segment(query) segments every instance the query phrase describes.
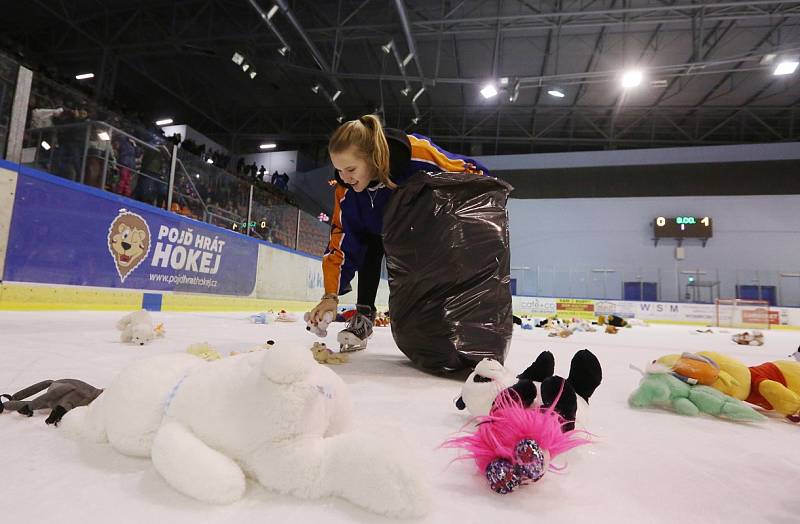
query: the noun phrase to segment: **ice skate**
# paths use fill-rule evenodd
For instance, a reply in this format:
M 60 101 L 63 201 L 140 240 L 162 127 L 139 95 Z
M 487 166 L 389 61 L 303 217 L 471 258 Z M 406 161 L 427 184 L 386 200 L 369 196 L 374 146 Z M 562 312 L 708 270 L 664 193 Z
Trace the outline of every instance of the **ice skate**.
M 357 311 L 350 319 L 346 328 L 339 333 L 337 339 L 340 345 L 340 352 L 352 352 L 366 349 L 368 338 L 373 334 L 373 317 L 374 313 L 371 308 L 362 306 L 357 306 Z

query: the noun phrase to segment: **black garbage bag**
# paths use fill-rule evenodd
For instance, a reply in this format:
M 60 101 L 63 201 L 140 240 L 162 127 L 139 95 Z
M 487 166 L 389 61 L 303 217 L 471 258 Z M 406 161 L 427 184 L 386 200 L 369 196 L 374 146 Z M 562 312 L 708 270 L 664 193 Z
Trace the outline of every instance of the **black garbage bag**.
M 513 332 L 508 222 L 506 204 L 512 186 L 493 177 L 459 173 L 430 173 L 420 172 L 409 179 L 394 195 L 384 211 L 384 243 L 390 287 L 389 309 L 393 337 L 400 350 L 418 367 L 427 372 L 445 374 L 473 367 L 484 357 L 504 362 Z

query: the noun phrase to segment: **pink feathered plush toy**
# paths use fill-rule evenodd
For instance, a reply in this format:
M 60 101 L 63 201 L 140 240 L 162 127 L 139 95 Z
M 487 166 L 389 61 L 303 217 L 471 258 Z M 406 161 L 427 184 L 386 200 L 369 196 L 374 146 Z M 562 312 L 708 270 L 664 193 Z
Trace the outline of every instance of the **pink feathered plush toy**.
M 500 494 L 506 494 L 523 485 L 539 481 L 548 470 L 563 469 L 552 464 L 554 458 L 576 447 L 589 443 L 588 434 L 580 430 L 563 431 L 564 420 L 554 411 L 555 402 L 549 407 L 545 408 L 538 404 L 525 409 L 515 394 L 503 392 L 497 399 L 489 416 L 477 418 L 477 430 L 472 434 L 447 440 L 442 446 L 446 448 L 460 448 L 466 452 L 458 460 L 473 459 L 480 474 L 485 475 L 491 489 Z

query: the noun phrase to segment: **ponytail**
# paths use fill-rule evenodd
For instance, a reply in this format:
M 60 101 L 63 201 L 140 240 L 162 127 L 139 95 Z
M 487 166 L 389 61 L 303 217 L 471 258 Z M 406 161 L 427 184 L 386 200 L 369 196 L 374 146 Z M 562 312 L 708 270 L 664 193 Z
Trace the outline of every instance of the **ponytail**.
M 328 147 L 329 153 L 341 153 L 352 146 L 356 148 L 357 154 L 372 164 L 376 170 L 380 182 L 394 190 L 397 186 L 390 178 L 390 168 L 389 147 L 381 122 L 377 116 L 371 114 L 363 116 L 356 120 L 349 121 L 343 124 L 335 131 L 330 140 Z

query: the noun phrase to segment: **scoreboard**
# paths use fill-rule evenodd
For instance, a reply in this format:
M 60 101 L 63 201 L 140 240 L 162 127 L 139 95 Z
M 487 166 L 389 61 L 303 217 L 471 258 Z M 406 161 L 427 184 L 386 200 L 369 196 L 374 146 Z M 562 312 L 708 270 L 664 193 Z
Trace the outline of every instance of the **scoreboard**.
M 712 237 L 713 231 L 713 226 L 711 217 L 705 216 L 689 216 L 667 217 L 660 216 L 655 219 L 653 223 L 655 238 L 691 238 L 708 239 Z

